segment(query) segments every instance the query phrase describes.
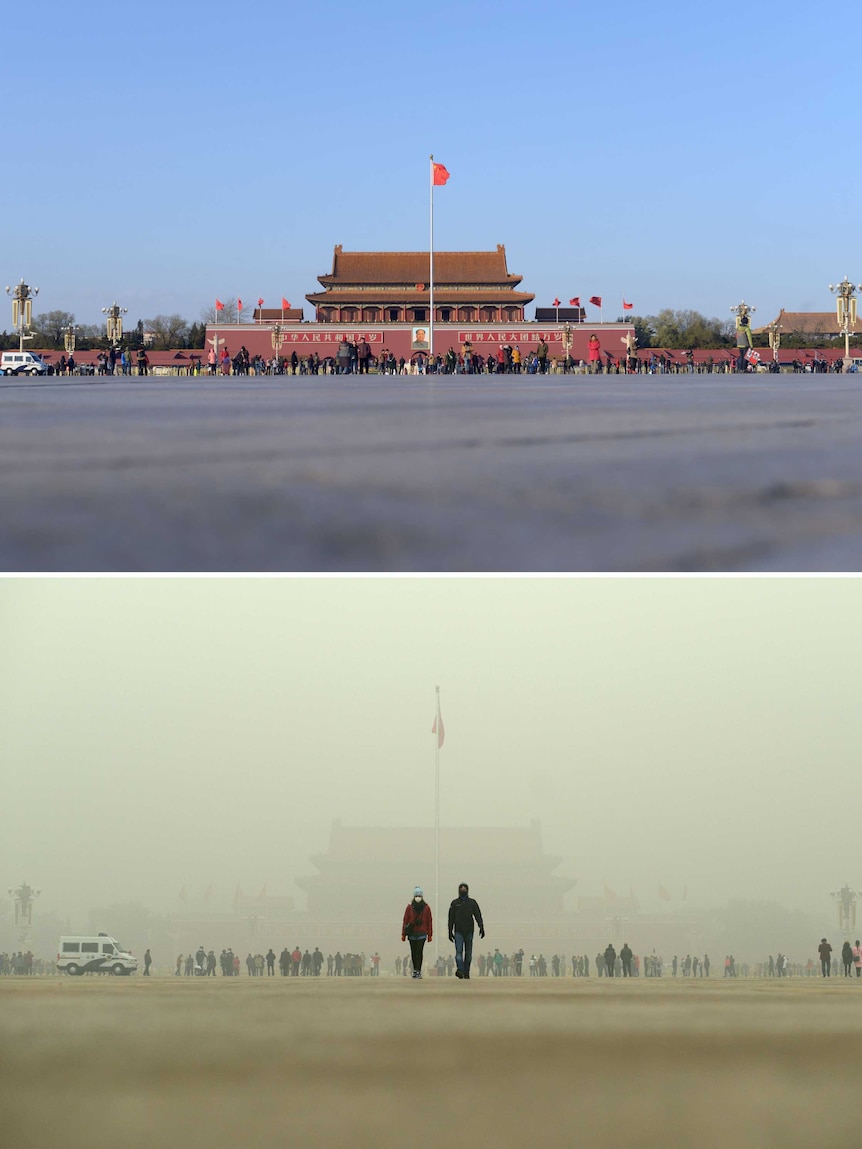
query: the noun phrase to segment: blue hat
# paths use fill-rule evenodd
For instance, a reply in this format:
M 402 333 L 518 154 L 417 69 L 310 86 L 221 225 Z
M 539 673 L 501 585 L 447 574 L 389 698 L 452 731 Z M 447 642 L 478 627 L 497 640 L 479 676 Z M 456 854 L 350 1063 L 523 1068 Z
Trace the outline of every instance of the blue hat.
M 416 886 L 414 890 L 414 897 L 419 896 L 423 896 L 424 898 L 422 887 Z

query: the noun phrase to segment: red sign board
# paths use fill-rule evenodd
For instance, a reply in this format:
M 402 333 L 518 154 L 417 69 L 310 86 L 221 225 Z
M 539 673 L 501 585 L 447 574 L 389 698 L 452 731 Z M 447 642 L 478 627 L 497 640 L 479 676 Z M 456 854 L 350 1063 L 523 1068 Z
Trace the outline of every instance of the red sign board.
M 535 329 L 526 330 L 521 329 L 514 331 L 508 330 L 489 331 L 475 330 L 458 332 L 459 343 L 469 342 L 475 345 L 482 343 L 489 343 L 503 345 L 513 343 L 537 343 L 543 338 L 547 344 L 562 342 L 562 334 L 560 330 L 543 332 Z

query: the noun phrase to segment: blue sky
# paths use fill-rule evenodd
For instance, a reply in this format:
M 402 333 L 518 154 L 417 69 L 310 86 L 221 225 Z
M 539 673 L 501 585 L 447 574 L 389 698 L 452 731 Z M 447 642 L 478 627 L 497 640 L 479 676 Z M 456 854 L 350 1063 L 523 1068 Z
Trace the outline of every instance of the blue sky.
M 4 151 L 36 162 L 7 169 L 0 283 L 26 280 L 42 289 L 35 310 L 71 309 L 81 323 L 101 321 L 100 309 L 116 300 L 129 308 L 129 320 L 178 311 L 192 321 L 217 296 L 299 304 L 330 265 L 335 242 L 349 249 L 420 250 L 428 241 L 428 153 L 446 164 L 453 177 L 435 196 L 435 247 L 440 250 L 508 248 L 509 265 L 541 306 L 573 295 L 605 297 L 604 318 L 616 318 L 624 295 L 640 314 L 685 306 L 725 318 L 742 296 L 757 305 L 757 322 L 791 309 L 831 310 L 828 285 L 845 275 L 862 280 L 862 260 L 856 235 L 855 56 L 843 48 L 834 10 L 755 0 L 741 19 L 736 8 L 678 2 L 593 4 L 468 0 L 406 10 L 374 0 L 361 5 L 180 0 L 135 6 L 93 0 L 72 20 L 66 5 L 39 1 L 7 12 L 3 41 L 23 48 L 5 54 Z

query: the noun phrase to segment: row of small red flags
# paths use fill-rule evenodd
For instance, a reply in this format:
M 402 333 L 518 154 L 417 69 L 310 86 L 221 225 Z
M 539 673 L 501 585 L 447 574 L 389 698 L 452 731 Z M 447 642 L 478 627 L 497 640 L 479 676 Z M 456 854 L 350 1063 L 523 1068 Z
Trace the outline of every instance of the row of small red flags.
M 432 162 L 432 183 L 436 186 L 445 185 L 451 175 L 443 164 Z M 591 296 L 588 301 L 591 305 L 602 308 L 602 298 L 598 296 Z M 580 298 L 576 297 L 569 300 L 569 305 L 575 307 L 581 308 Z M 629 310 L 633 309 L 633 304 L 627 302 L 623 298 L 623 310 Z M 556 297 L 551 306 L 557 308 L 561 306 L 561 301 Z
M 289 310 L 291 307 L 291 303 L 282 296 L 281 305 L 281 310 Z M 216 298 L 215 303 L 215 307 L 216 311 L 223 311 L 225 304 Z M 240 313 L 243 309 L 243 304 L 242 300 L 238 298 L 237 301 L 237 308 Z M 257 300 L 259 309 L 263 307 L 264 301 L 263 297 Z
M 594 296 L 589 298 L 588 302 L 592 305 L 601 308 L 602 306 L 602 298 L 598 296 Z M 575 297 L 569 300 L 569 306 L 581 308 L 580 297 Z M 623 299 L 622 305 L 624 310 L 629 310 L 633 309 L 634 304 L 627 302 Z M 561 301 L 555 297 L 552 306 L 556 308 L 561 307 Z

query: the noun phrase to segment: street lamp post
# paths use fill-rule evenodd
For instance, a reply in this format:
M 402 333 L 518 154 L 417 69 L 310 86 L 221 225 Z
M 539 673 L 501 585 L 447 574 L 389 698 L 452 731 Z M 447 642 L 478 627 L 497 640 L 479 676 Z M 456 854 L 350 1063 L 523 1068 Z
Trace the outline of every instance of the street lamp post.
M 5 292 L 12 296 L 12 326 L 19 331 L 19 351 L 23 352 L 25 339 L 33 339 L 33 333 L 25 334 L 32 326 L 32 298 L 40 292 L 38 287 L 31 288 L 22 278 L 19 284 L 13 289 L 6 285 Z
M 127 308 L 120 307 L 115 301 L 110 307 L 100 309 L 105 316 L 106 314 L 106 333 L 108 342 L 115 347 L 119 345 L 122 339 L 123 331 L 123 323 L 122 316 L 128 312 Z
M 78 328 L 73 323 L 61 329 L 64 334 L 64 347 L 67 354 L 73 355 L 76 348 L 76 336 Z
M 851 930 L 856 928 L 856 909 L 859 893 L 846 885 L 839 890 L 831 893 L 832 899 L 837 903 L 839 926 L 845 937 L 849 942 Z
M 735 314 L 736 344 L 738 357 L 737 366 L 739 371 L 745 371 L 745 358 L 746 352 L 753 349 L 753 342 L 751 333 L 750 318 L 751 314 L 756 311 L 756 307 L 748 305 L 743 299 L 740 304 L 730 308 L 731 312 Z
M 14 900 L 15 908 L 15 923 L 18 930 L 20 944 L 23 949 L 26 944 L 32 924 L 33 903 L 42 891 L 34 889 L 24 881 L 21 886 L 16 889 L 9 889 L 8 894 Z
M 573 332 L 570 322 L 565 322 L 562 329 L 562 342 L 564 354 L 564 373 L 567 373 L 571 348 L 573 340 Z
M 274 354 L 277 360 L 280 359 L 280 355 L 285 339 L 285 332 L 280 323 L 275 323 L 271 331 L 271 338 Z
M 836 295 L 836 309 L 839 326 L 844 336 L 845 346 L 844 370 L 848 372 L 850 365 L 850 353 L 849 346 L 850 328 L 856 326 L 857 318 L 857 311 L 856 290 L 862 291 L 862 284 L 858 287 L 849 281 L 845 275 L 844 281 L 836 285 L 829 284 L 830 292 Z
M 773 361 L 777 363 L 778 357 L 778 353 L 781 341 L 781 326 L 776 319 L 768 328 L 768 333 L 769 345 L 773 352 Z

